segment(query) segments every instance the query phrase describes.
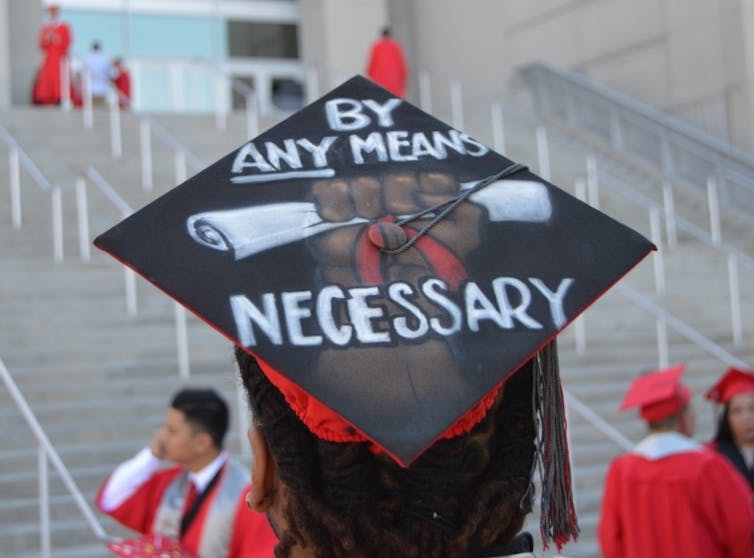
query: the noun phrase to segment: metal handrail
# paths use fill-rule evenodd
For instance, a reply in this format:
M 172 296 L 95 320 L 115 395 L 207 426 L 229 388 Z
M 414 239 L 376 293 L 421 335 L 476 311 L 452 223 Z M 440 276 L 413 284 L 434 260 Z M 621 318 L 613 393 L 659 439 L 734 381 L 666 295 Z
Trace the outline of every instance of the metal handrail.
M 694 238 L 703 242 L 708 246 L 725 254 L 734 256 L 747 267 L 754 270 L 754 259 L 737 248 L 722 240 L 716 240 L 703 229 L 676 214 L 674 219 L 677 226 Z M 474 99 L 488 103 L 496 103 L 504 109 L 506 118 L 511 118 L 518 123 L 535 129 L 542 124 L 542 120 L 531 113 L 502 100 L 493 95 L 483 93 L 473 89 L 466 88 L 466 93 Z M 635 189 L 620 184 L 615 177 L 610 177 L 607 187 L 620 193 L 634 203 L 648 209 L 663 209 L 662 205 Z M 573 148 L 574 138 L 560 129 L 554 129 L 554 133 L 550 133 L 550 138 L 563 147 Z M 600 169 L 600 174 L 604 173 L 604 164 Z M 696 130 L 690 129 L 695 133 L 703 135 Z M 677 122 L 678 120 L 666 117 L 670 120 Z M 679 128 L 683 128 L 682 123 L 678 123 Z M 754 157 L 749 157 L 753 165 Z M 661 219 L 665 219 L 665 215 L 661 213 Z M 743 156 L 748 157 L 745 153 L 741 152 Z M 708 138 L 711 142 L 715 138 Z
M 48 191 L 52 188 L 51 184 L 11 134 L 0 124 L 0 138 L 12 149 L 16 150 L 19 156 L 19 160 L 23 165 L 27 172 L 42 190 Z
M 144 115 L 139 115 L 139 119 L 149 122 L 150 126 L 158 138 L 167 146 L 177 153 L 184 153 L 186 156 L 186 161 L 194 170 L 198 172 L 206 167 L 205 163 L 182 143 L 178 140 L 162 125 L 152 118 Z
M 30 428 L 40 447 L 40 458 L 48 458 L 55 468 L 67 490 L 71 495 L 87 523 L 98 539 L 104 542 L 115 540 L 115 537 L 108 535 L 84 497 L 73 478 L 56 451 L 11 375 L 1 357 L 0 359 L 0 375 L 11 397 L 27 424 Z M 46 558 L 50 557 L 49 512 L 49 499 L 47 479 L 40 476 L 40 503 L 42 556 Z M 46 462 L 40 462 L 40 471 L 46 472 Z
M 727 365 L 747 369 L 752 368 L 746 362 L 734 356 L 718 344 L 708 338 L 698 331 L 664 309 L 659 305 L 625 284 L 617 284 L 616 288 L 624 297 L 630 300 L 637 306 L 663 320 L 677 332 Z
M 582 74 L 565 71 L 537 62 L 528 65 L 521 69 L 522 74 L 541 72 L 550 77 L 557 78 L 596 97 L 601 100 L 603 105 L 618 106 L 622 111 L 632 113 L 655 126 L 671 131 L 700 148 L 713 151 L 721 158 L 731 160 L 748 167 L 754 169 L 754 156 L 698 129 L 678 118 L 669 115 L 649 105 L 640 102 L 590 79 Z
M 84 171 L 85 176 L 91 180 L 115 206 L 121 213 L 125 217 L 132 214 L 133 210 L 130 206 L 100 174 L 94 166 L 90 165 Z
M 745 205 L 749 210 L 754 210 L 754 156 L 661 111 L 620 94 L 583 76 L 535 63 L 519 69 L 519 75 L 533 90 L 535 101 L 540 111 L 555 114 L 565 112 L 565 119 L 572 124 L 578 123 L 582 111 L 575 110 L 575 102 L 584 102 L 591 109 L 598 107 L 597 120 L 603 122 L 603 131 L 596 132 L 599 136 L 608 138 L 611 144 L 639 153 L 644 158 L 659 157 L 659 164 L 667 175 L 684 179 L 688 183 L 703 187 L 708 178 L 713 177 L 729 188 L 723 192 L 731 205 Z M 625 141 L 623 134 L 626 124 L 643 132 L 653 141 L 658 142 L 659 148 L 652 157 L 638 147 L 639 143 Z M 695 162 L 697 169 L 690 170 L 686 163 L 678 164 L 678 160 Z M 698 170 L 700 165 L 704 167 L 703 171 Z
M 722 348 L 655 303 L 624 285 L 618 285 L 620 293 L 637 307 L 649 312 L 705 350 L 711 353 L 723 362 L 728 364 L 737 363 L 740 367 L 744 364 Z M 754 269 L 754 259 L 734 247 L 719 240 L 715 241 L 710 234 L 682 217 L 673 214 L 675 226 L 701 242 L 716 250 L 739 259 L 748 267 Z M 594 427 L 623 449 L 629 449 L 634 446 L 629 440 L 595 413 L 568 391 L 564 390 L 567 399 L 572 408 L 584 418 Z M 496 96 L 473 90 L 465 92 L 467 96 L 475 100 L 477 104 L 484 102 L 491 105 L 495 104 L 505 109 L 505 117 L 535 130 L 542 126 L 542 120 L 528 111 L 501 100 Z M 639 191 L 621 183 L 616 176 L 612 176 L 605 170 L 604 166 L 600 166 L 600 175 L 606 187 L 622 195 L 637 206 L 656 211 L 662 209 L 662 206 Z M 557 144 L 573 149 L 573 139 L 560 130 L 550 136 Z M 425 73 L 424 84 L 431 83 L 429 77 Z M 420 96 L 426 101 L 426 93 L 420 91 Z M 662 219 L 667 219 L 661 210 L 659 211 Z

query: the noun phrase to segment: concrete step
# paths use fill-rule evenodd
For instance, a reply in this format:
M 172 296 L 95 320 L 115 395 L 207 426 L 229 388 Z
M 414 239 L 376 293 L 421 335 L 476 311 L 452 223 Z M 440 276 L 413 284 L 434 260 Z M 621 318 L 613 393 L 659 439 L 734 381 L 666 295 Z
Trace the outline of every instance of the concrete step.
M 123 270 L 106 255 L 93 251 L 91 263 L 79 263 L 73 181 L 91 161 L 132 207 L 140 207 L 176 184 L 171 151 L 154 138 L 155 189 L 149 193 L 141 189 L 137 119 L 124 114 L 124 158 L 112 160 L 104 114 L 95 113 L 95 131 L 82 131 L 80 114 L 29 110 L 0 115 L 0 124 L 11 126 L 31 156 L 39 157 L 45 173 L 63 185 L 65 262 L 52 263 L 50 197 L 23 177 L 24 228 L 14 232 L 6 203 L 0 210 L 0 316 L 0 353 L 88 499 L 102 479 L 119 462 L 140 448 L 161 420 L 167 398 L 182 382 L 177 376 L 172 302 L 142 280 L 138 282 L 139 316 L 130 319 L 124 314 Z M 566 388 L 634 442 L 642 438 L 645 429 L 633 414 L 616 411 L 627 384 L 638 372 L 657 367 L 655 316 L 628 304 L 618 293 L 610 292 L 586 313 L 587 354 L 579 355 L 574 352 L 573 326 L 561 336 L 561 364 Z M 727 311 L 727 260 L 686 235 L 680 235 L 678 248 L 663 251 L 667 289 L 663 295 L 655 295 L 652 257 L 628 275 L 625 282 L 737 355 L 754 360 L 754 349 L 731 346 Z M 17 556 L 35 555 L 36 447 L 6 394 L 0 389 L 0 426 L 6 434 L 0 453 L 0 525 L 13 525 L 0 534 L 0 548 L 14 549 Z M 608 463 L 621 449 L 572 410 L 570 420 L 574 483 L 582 533 L 581 541 L 565 546 L 562 556 L 599 556 L 594 535 L 599 512 L 601 485 Z M 235 407 L 235 382 L 230 344 L 192 317 L 189 324 L 192 382 L 219 386 Z M 241 119 L 230 119 L 228 131 L 216 132 L 212 118 L 160 115 L 156 119 L 208 164 L 246 142 Z M 54 556 L 101 556 L 101 549 L 85 526 L 79 530 L 59 481 L 53 476 Z M 688 361 L 687 381 L 699 396 L 722 370 L 720 362 L 670 330 L 670 361 Z M 649 235 L 647 214 L 603 186 L 600 199 L 603 210 Z M 583 150 L 553 150 L 551 156 L 556 182 L 571 192 L 574 178 L 584 175 Z M 118 212 L 90 183 L 87 187 L 92 236 L 121 220 Z M 536 162 L 534 135 L 523 129 L 517 134 L 507 130 L 515 160 Z M 746 346 L 754 347 L 753 297 L 746 293 L 752 279 L 742 271 L 740 277 Z M 704 205 L 698 195 L 676 192 L 676 205 L 690 211 L 702 227 Z M 751 228 L 737 236 L 754 246 Z M 481 128 L 490 122 L 470 116 L 470 125 Z M 704 421 L 701 436 L 710 433 L 712 421 Z M 7 172 L 5 157 L 0 157 L 0 173 Z M 65 141 L 74 129 L 78 142 Z M 556 556 L 552 548 L 542 555 Z

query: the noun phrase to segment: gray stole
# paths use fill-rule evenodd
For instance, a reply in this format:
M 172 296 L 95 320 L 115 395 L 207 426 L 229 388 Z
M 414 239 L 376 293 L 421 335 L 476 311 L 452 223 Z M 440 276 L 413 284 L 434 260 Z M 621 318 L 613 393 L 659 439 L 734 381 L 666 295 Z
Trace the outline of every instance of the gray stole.
M 249 481 L 249 471 L 230 457 L 223 466 L 221 476 L 211 495 L 202 503 L 202 507 L 212 505 L 205 518 L 200 539 L 199 558 L 217 558 L 227 556 L 239 497 Z M 163 495 L 152 526 L 152 531 L 178 540 L 183 508 L 189 481 L 188 472 L 184 471 L 169 484 Z

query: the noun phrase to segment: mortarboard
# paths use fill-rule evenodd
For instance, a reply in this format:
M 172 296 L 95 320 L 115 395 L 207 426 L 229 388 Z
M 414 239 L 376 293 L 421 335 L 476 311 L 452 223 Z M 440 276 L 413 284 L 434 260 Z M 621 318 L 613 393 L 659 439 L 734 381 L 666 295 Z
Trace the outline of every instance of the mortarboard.
M 553 186 L 476 141 L 363 78 L 357 76 L 170 191 L 97 238 L 94 244 L 136 271 L 257 358 L 274 385 L 301 389 L 297 394 L 286 393 L 290 403 L 315 434 L 336 439 L 350 436 L 336 425 L 331 433 L 326 423 L 348 422 L 353 437 L 366 436 L 405 467 L 654 248 L 644 237 Z M 307 407 L 322 405 L 333 414 L 307 421 Z
M 718 381 L 704 396 L 708 399 L 723 404 L 729 403 L 731 399 L 737 395 L 745 393 L 750 393 L 754 394 L 754 372 L 742 370 L 732 367 L 731 366 Z
M 436 440 L 466 432 L 483 417 L 502 383 L 654 248 L 643 236 L 564 192 L 462 132 L 456 130 L 358 75 L 199 173 L 96 238 L 95 244 L 146 278 L 256 358 L 266 375 L 309 429 L 321 439 L 338 442 L 367 441 L 406 468 Z
M 673 367 L 644 374 L 638 377 L 633 381 L 620 406 L 621 411 L 638 406 L 640 410 L 640 416 L 646 421 L 652 423 L 668 418 L 681 411 L 691 399 L 691 391 L 679 380 L 685 369 L 685 363 Z

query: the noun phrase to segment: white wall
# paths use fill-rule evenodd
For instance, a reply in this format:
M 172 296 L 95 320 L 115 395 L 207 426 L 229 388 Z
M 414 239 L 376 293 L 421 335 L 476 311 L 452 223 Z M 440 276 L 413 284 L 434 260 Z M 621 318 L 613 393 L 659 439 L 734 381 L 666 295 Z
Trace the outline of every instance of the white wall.
M 29 104 L 31 100 L 31 92 L 35 75 L 42 60 L 42 55 L 37 44 L 37 36 L 43 20 L 43 11 L 39 0 L 0 0 L 6 5 L 7 13 L 7 18 L 0 18 L 0 34 L 6 33 L 9 46 L 9 63 L 11 98 L 12 104 Z M 0 83 L 8 83 L 1 79 Z
M 492 93 L 510 87 L 517 67 L 532 61 L 540 61 L 580 71 L 607 85 L 645 102 L 682 116 L 749 149 L 754 146 L 752 120 L 754 61 L 754 0 L 463 0 L 405 0 L 414 4 L 416 49 L 415 55 L 418 65 L 442 76 L 456 76 L 481 92 Z
M 387 6 L 385 0 L 301 0 L 302 28 L 302 51 L 305 63 L 323 69 L 327 75 L 320 78 L 320 93 L 328 90 L 338 83 L 357 74 L 364 73 L 371 43 L 378 37 L 381 30 L 388 22 Z

